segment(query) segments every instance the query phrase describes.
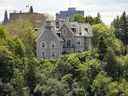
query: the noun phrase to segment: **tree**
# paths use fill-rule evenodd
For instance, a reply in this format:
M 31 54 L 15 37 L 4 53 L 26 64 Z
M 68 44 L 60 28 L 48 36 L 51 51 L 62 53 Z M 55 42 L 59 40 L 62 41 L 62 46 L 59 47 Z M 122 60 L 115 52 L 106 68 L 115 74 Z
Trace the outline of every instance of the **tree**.
M 106 46 L 104 37 L 101 37 L 100 40 L 98 48 L 99 49 L 98 54 L 99 52 L 99 58 L 102 62 L 105 58 L 105 56 L 107 52 L 107 46 Z
M 93 25 L 93 35 L 94 33 L 93 41 L 93 45 L 94 47 L 99 49 L 99 45 L 101 45 L 98 43 L 105 43 L 105 45 L 108 49 L 109 48 L 113 49 L 116 54 L 117 55 L 118 55 L 122 54 L 124 47 L 122 42 L 120 42 L 122 41 L 118 39 L 115 35 L 114 31 L 112 27 L 109 27 L 103 24 L 95 24 L 97 25 Z M 101 38 L 103 39 L 105 40 L 101 40 Z M 104 42 L 101 42 L 102 41 Z
M 123 12 L 122 16 L 116 18 L 112 23 L 112 25 L 113 25 L 115 29 L 115 33 L 118 38 L 122 41 L 125 47 L 125 50 L 123 54 L 125 54 L 123 55 L 127 54 L 127 49 L 128 41 L 127 37 L 128 39 L 128 22 L 126 12 Z
M 37 31 L 36 33 L 33 29 L 33 26 L 30 20 L 28 19 L 26 20 L 17 20 L 9 23 L 6 27 L 7 31 L 9 32 L 11 36 L 9 37 L 13 37 L 9 40 L 11 42 L 12 40 L 15 44 L 16 42 L 18 43 L 19 42 L 20 43 L 21 43 L 23 49 L 23 45 L 26 51 L 25 52 L 25 56 L 35 56 L 36 51 L 35 53 L 35 47 L 36 45 L 35 40 L 37 36 Z M 13 38 L 18 38 L 16 39 L 18 40 L 15 39 Z M 19 41 L 17 42 L 17 40 Z
M 78 14 L 75 14 L 72 18 L 71 16 L 71 20 L 74 21 L 81 23 L 84 23 L 85 19 L 84 17 Z
M 6 38 L 5 33 L 5 32 L 1 27 L 0 30 L 0 38 L 1 40 Z
M 115 28 L 115 29 L 116 34 L 119 30 L 120 24 L 120 17 L 118 16 L 117 15 L 116 19 L 114 19 L 111 25 Z
M 127 17 L 125 12 L 124 12 L 121 17 L 120 20 L 121 24 L 120 22 L 120 31 L 119 35 L 121 35 L 119 37 L 123 42 L 126 47 L 125 51 L 125 55 L 127 53 L 127 49 L 128 41 L 128 22 Z
M 35 65 L 38 64 L 34 58 L 31 58 L 31 60 L 28 59 L 28 63 L 26 73 L 25 71 L 25 76 L 26 84 L 28 87 L 31 95 L 34 94 L 34 90 L 36 87 L 37 83 L 38 79 L 37 81 L 36 69 Z
M 106 86 L 111 82 L 112 78 L 111 78 L 104 73 L 105 72 L 100 72 L 96 77 L 94 81 L 93 80 L 92 89 L 94 93 L 94 95 L 92 96 L 106 96 L 107 94 L 107 87 Z
M 85 17 L 78 14 L 73 15 L 70 19 L 70 21 L 75 21 L 81 23 L 88 23 L 92 25 L 99 24 L 103 24 L 103 23 L 101 19 L 100 12 L 99 14 L 98 12 L 96 17 L 88 16 Z
M 128 82 L 124 79 L 120 80 L 122 81 L 114 81 L 108 84 L 107 86 L 108 92 L 107 91 L 107 96 L 127 96 L 128 94 L 127 87 L 128 89 Z
M 94 19 L 94 24 L 98 24 L 103 23 L 101 19 L 100 13 L 97 13 L 97 15 Z
M 25 46 L 21 40 L 18 38 L 14 38 L 16 39 L 11 40 L 13 39 L 9 40 L 8 41 L 8 46 L 9 50 L 13 52 L 14 55 L 15 53 L 15 56 L 24 57 L 25 55 L 26 50 Z
M 11 79 L 13 75 L 13 67 L 14 69 L 13 62 L 13 58 L 11 52 L 4 46 L 0 46 L 0 78 L 1 78 L 3 82 L 9 82 Z

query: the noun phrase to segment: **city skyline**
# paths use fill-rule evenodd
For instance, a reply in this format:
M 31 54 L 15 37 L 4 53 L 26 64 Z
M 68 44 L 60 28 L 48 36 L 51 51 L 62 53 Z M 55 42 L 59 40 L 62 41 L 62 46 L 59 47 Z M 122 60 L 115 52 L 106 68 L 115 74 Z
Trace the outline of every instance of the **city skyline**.
M 96 16 L 97 12 L 100 12 L 102 17 L 102 19 L 106 24 L 110 24 L 113 19 L 118 15 L 122 15 L 120 14 L 124 11 L 128 12 L 128 1 L 126 0 L 111 0 L 111 2 L 106 0 L 94 0 L 96 1 L 90 0 L 59 0 L 37 0 L 24 0 L 20 1 L 14 0 L 0 0 L 0 21 L 4 20 L 3 19 L 5 9 L 6 10 L 8 10 L 8 12 L 13 12 L 15 10 L 20 11 L 20 10 L 24 11 L 28 11 L 28 6 L 30 6 L 32 5 L 34 9 L 34 11 L 43 13 L 50 14 L 50 15 L 55 17 L 55 14 L 61 10 L 66 10 L 70 7 L 76 7 L 77 9 L 84 10 L 85 12 L 85 16 L 91 15 L 92 16 Z

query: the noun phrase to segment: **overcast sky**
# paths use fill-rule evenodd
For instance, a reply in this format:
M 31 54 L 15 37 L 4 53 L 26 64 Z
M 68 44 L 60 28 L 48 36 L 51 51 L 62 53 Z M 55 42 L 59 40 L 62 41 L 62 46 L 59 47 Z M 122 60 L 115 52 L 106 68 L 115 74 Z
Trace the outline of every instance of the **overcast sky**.
M 0 22 L 3 18 L 4 12 L 4 10 L 9 10 L 7 11 L 11 12 L 15 10 L 19 11 L 21 10 L 26 11 L 29 9 L 25 6 L 30 5 L 32 5 L 34 7 L 34 11 L 38 11 L 38 12 L 50 14 L 50 15 L 55 16 L 55 13 L 61 10 L 65 10 L 69 7 L 76 7 L 77 9 L 81 9 L 85 11 L 85 15 L 89 15 L 96 16 L 97 12 L 100 12 L 102 17 L 103 21 L 108 24 L 112 21 L 114 17 L 121 14 L 125 9 L 126 13 L 128 10 L 128 0 L 0 0 Z

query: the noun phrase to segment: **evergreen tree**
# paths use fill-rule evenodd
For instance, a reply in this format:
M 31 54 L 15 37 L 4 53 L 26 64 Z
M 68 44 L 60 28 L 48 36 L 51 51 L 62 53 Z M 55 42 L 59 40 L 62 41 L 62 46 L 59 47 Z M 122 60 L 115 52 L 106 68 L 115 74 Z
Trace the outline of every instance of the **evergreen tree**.
M 111 25 L 115 28 L 115 32 L 118 32 L 120 24 L 120 18 L 121 17 L 117 16 L 116 19 L 114 19 Z
M 85 19 L 85 23 L 88 23 L 92 25 L 93 23 L 93 17 L 91 16 L 86 16 Z
M 119 35 L 118 37 L 121 39 L 124 44 L 126 48 L 125 49 L 125 55 L 127 52 L 128 38 L 128 23 L 126 13 L 125 11 L 120 18 L 120 23 L 119 32 L 118 36 Z
M 102 23 L 101 17 L 100 13 L 97 13 L 97 15 L 94 19 L 94 24 L 97 24 Z

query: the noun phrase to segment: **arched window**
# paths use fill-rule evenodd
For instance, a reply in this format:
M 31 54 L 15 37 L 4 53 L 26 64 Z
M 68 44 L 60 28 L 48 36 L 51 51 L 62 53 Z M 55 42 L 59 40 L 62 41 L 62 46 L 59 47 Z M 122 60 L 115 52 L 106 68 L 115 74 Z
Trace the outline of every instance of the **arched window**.
M 85 31 L 88 32 L 88 28 L 85 28 Z
M 45 57 L 45 52 L 42 52 L 41 56 L 42 54 L 42 57 Z
M 52 41 L 51 44 L 51 48 L 55 48 L 56 46 L 55 41 Z
M 40 45 L 41 45 L 42 48 L 46 48 L 46 42 L 44 41 L 42 41 Z

